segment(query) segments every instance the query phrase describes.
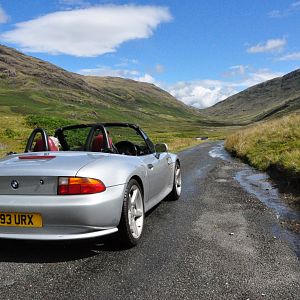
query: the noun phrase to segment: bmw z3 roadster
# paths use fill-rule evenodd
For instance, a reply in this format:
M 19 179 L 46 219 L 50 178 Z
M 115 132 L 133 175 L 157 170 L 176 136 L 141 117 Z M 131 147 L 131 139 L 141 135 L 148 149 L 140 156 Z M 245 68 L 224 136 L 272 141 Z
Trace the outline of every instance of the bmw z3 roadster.
M 178 200 L 181 192 L 181 172 L 179 158 L 174 154 L 169 153 L 166 144 L 158 144 L 154 145 L 144 131 L 136 125 L 124 123 L 103 123 L 101 124 L 86 124 L 70 126 L 57 129 L 53 137 L 47 135 L 44 129 L 36 128 L 29 137 L 24 153 L 18 154 L 11 154 L 0 160 L 0 238 L 38 240 L 66 240 L 92 238 L 107 235 L 119 231 L 119 235 L 123 242 L 129 246 L 133 246 L 137 244 L 141 237 L 144 225 L 145 213 L 165 198 L 172 200 Z

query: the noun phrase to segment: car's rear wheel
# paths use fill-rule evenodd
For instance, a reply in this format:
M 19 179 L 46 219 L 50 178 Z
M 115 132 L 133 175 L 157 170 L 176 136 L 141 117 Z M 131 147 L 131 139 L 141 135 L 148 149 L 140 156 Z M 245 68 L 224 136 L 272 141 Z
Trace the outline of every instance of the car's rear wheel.
M 128 184 L 124 196 L 123 205 L 120 223 L 119 226 L 119 231 L 123 242 L 126 246 L 131 247 L 136 245 L 140 239 L 142 234 L 144 223 L 144 208 L 143 195 L 142 190 L 139 184 L 135 179 L 131 179 Z
M 178 200 L 181 194 L 182 185 L 181 170 L 180 165 L 178 161 L 177 160 L 175 164 L 174 173 L 173 188 L 168 197 L 169 200 Z

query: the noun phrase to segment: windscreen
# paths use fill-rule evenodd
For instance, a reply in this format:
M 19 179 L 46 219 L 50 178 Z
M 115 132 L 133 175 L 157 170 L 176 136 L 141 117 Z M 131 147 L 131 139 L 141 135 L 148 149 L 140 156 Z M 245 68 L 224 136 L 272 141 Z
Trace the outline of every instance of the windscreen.
M 110 127 L 106 127 L 107 132 L 109 137 L 112 141 L 114 145 L 118 148 L 118 144 L 126 141 L 131 143 L 134 144 L 137 150 L 137 155 L 140 155 L 149 154 L 150 152 L 149 148 L 144 139 L 134 128 L 128 127 L 116 126 L 112 126 Z

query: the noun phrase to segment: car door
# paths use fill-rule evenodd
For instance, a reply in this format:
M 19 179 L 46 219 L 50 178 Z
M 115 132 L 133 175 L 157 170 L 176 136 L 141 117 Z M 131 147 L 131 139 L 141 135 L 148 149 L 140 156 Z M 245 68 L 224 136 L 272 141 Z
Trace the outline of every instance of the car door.
M 170 186 L 172 170 L 170 169 L 172 168 L 171 163 L 171 159 L 168 153 L 162 153 L 158 154 L 153 154 L 147 155 L 140 157 L 143 161 L 147 168 L 147 174 L 149 185 L 149 201 L 156 201 L 156 199 L 162 200 L 165 195 L 167 187 Z
M 130 146 L 131 150 L 128 154 L 124 151 L 125 155 L 134 155 L 138 156 L 145 168 L 146 174 L 146 185 L 145 190 L 148 196 L 145 199 L 145 206 L 148 207 L 153 206 L 150 201 L 156 202 L 160 201 L 165 196 L 168 185 L 170 185 L 172 170 L 171 172 L 172 165 L 170 164 L 171 160 L 170 156 L 167 152 L 157 153 L 155 151 L 155 147 L 148 137 L 138 126 L 130 124 L 110 124 L 106 129 L 113 141 L 115 146 L 120 153 L 121 149 L 121 145 Z

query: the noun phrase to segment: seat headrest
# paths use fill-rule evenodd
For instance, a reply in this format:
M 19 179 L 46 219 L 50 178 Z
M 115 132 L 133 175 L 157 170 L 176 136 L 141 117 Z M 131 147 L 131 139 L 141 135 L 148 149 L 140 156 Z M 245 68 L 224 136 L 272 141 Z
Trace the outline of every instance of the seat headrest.
M 56 143 L 54 139 L 57 139 L 53 137 L 48 137 L 48 143 L 49 151 L 59 151 L 58 143 Z M 42 137 L 40 137 L 36 142 L 36 143 L 33 149 L 33 152 L 37 152 L 44 151 L 44 143 Z
M 99 152 L 103 151 L 104 147 L 105 144 L 103 135 L 102 134 L 98 134 L 100 135 L 95 136 L 92 143 L 91 151 L 94 152 Z M 111 148 L 112 144 L 112 140 L 109 136 L 109 145 Z

